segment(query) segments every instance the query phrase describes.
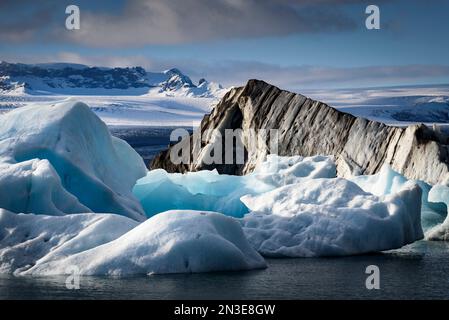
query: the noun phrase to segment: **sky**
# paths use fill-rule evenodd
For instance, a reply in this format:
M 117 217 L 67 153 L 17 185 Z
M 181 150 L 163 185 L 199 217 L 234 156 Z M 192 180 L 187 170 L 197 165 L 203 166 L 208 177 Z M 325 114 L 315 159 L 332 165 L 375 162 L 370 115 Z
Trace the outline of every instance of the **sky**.
M 208 0 L 99 0 L 93 1 L 39 0 L 0 0 L 0 61 L 29 63 L 69 62 L 108 67 L 141 66 L 153 72 L 177 67 L 196 81 L 203 77 L 227 86 L 241 85 L 251 78 L 261 79 L 286 89 L 299 91 L 303 88 L 311 89 L 373 87 L 449 83 L 449 0 Z M 368 30 L 365 25 L 366 7 L 372 3 L 380 8 L 380 30 Z M 80 8 L 80 30 L 69 30 L 65 27 L 66 7 L 73 4 Z

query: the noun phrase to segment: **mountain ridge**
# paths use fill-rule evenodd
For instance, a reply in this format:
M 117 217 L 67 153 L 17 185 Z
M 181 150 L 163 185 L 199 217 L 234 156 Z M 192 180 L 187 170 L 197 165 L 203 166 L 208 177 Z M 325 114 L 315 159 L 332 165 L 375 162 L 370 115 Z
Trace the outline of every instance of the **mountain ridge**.
M 169 96 L 180 96 L 211 97 L 220 96 L 224 90 L 221 85 L 202 79 L 197 85 L 186 75 L 176 68 L 169 69 L 161 72 L 150 72 L 141 67 L 118 67 L 114 68 L 90 66 L 80 64 L 62 63 L 29 64 L 17 63 L 10 63 L 2 61 L 0 65 L 0 93 L 5 94 L 25 95 L 46 94 L 93 94 L 97 91 L 108 92 L 112 94 L 122 91 L 131 95 L 162 94 Z

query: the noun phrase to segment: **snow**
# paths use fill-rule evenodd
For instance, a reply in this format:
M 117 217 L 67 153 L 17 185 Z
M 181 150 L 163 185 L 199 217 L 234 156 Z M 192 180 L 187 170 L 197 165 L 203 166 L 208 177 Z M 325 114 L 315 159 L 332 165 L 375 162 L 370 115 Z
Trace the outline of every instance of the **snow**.
M 430 85 L 426 86 L 414 86 L 371 88 L 347 89 L 311 90 L 300 92 L 314 99 L 325 102 L 341 111 L 372 120 L 377 121 L 396 126 L 405 126 L 418 123 L 424 123 L 431 126 L 434 122 L 446 127 L 449 122 L 449 85 Z
M 23 92 L 22 95 L 140 95 L 157 94 L 161 96 L 198 97 L 217 98 L 223 96 L 226 91 L 219 84 L 202 79 L 198 86 L 194 84 L 190 78 L 178 69 L 174 68 L 161 72 L 149 72 L 140 67 L 112 68 L 106 67 L 92 67 L 78 64 L 62 63 L 34 64 L 30 65 L 24 64 L 13 64 L 5 62 L 0 62 L 0 73 L 3 77 L 0 81 L 0 92 L 6 94 Z
M 299 156 L 283 157 L 272 154 L 267 156 L 267 158 L 264 162 L 257 165 L 251 175 L 254 176 L 259 180 L 277 187 L 294 183 L 299 180 L 306 177 L 311 179 L 322 178 L 331 178 L 336 177 L 336 166 L 332 156 L 319 156 L 305 157 Z
M 106 126 L 84 103 L 68 100 L 58 104 L 23 107 L 0 116 L 0 191 L 0 207 L 19 213 L 30 213 L 56 215 L 68 213 L 99 212 L 117 213 L 138 220 L 144 220 L 144 215 L 140 204 L 134 197 L 131 191 L 137 179 L 146 174 L 146 169 L 142 159 L 126 142 L 111 136 Z M 10 193 L 11 187 L 15 191 Z
M 29 269 L 38 262 L 42 263 L 64 257 L 93 248 L 116 239 L 138 225 L 136 221 L 119 215 L 86 213 L 61 216 L 52 216 L 28 214 L 18 214 L 0 209 L 0 273 L 14 273 L 19 274 Z
M 139 180 L 133 190 L 134 194 L 141 202 L 148 217 L 167 210 L 175 209 L 206 210 L 220 212 L 229 216 L 242 217 L 249 209 L 240 201 L 241 197 L 247 194 L 259 194 L 287 184 L 293 183 L 299 179 L 306 177 L 313 178 L 336 176 L 336 169 L 331 157 L 322 156 L 308 157 L 295 156 L 291 157 L 280 157 L 276 155 L 269 155 L 266 161 L 258 165 L 252 174 L 244 176 L 220 175 L 215 171 L 190 172 L 185 174 L 174 173 L 169 175 L 164 169 L 159 169 L 148 172 L 147 176 Z
M 231 218 L 218 213 L 210 212 L 184 211 L 173 211 L 160 214 L 135 227 L 112 241 L 92 247 L 93 242 L 101 243 L 103 239 L 97 240 L 105 232 L 91 222 L 93 215 L 83 215 L 89 228 L 76 233 L 77 235 L 71 238 L 70 243 L 64 243 L 62 248 L 58 247 L 57 252 L 50 252 L 28 269 L 24 268 L 18 270 L 15 274 L 28 275 L 58 275 L 66 273 L 67 267 L 76 266 L 79 270 L 81 275 L 104 275 L 123 276 L 135 274 L 182 273 L 201 272 L 246 270 L 266 267 L 264 259 L 251 247 L 246 239 L 238 222 Z M 101 228 L 108 230 L 120 224 L 119 217 L 110 215 L 103 215 Z M 59 227 L 73 227 L 73 223 L 66 220 L 56 222 L 54 216 L 41 222 L 41 228 L 48 231 L 50 225 L 62 223 Z M 51 235 L 46 235 L 52 244 L 59 242 L 61 234 L 55 233 Z M 14 229 L 8 237 L 13 238 L 21 237 L 24 231 Z M 130 227 L 130 221 L 124 221 L 125 226 L 120 226 L 121 233 Z M 27 235 L 30 239 L 34 236 L 43 237 L 40 230 Z M 14 219 L 11 215 L 5 219 Z M 0 258 L 4 255 L 0 250 Z M 36 225 L 31 221 L 30 226 Z M 26 219 L 22 214 L 21 218 Z
M 161 72 L 149 72 L 140 67 L 128 68 L 113 68 L 91 67 L 83 65 L 63 63 L 37 64 L 33 65 L 0 63 L 0 113 L 39 102 L 46 103 L 57 103 L 69 97 L 76 96 L 78 100 L 86 102 L 100 118 L 109 125 L 122 126 L 197 126 L 205 114 L 210 112 L 211 107 L 228 91 L 219 84 L 202 79 L 198 85 L 194 84 L 190 78 L 179 70 L 175 68 Z
M 340 178 L 332 179 L 306 179 L 295 184 L 285 186 L 257 196 L 245 196 L 241 199 L 252 212 L 246 215 L 241 221 L 247 238 L 257 251 L 266 256 L 275 257 L 304 257 L 352 255 L 398 248 L 423 238 L 420 220 L 421 190 L 417 184 L 411 183 L 395 194 L 379 197 L 365 192 L 354 183 Z
M 214 104 L 218 101 L 216 98 L 208 98 L 186 97 L 179 96 L 169 97 L 157 93 L 146 95 L 119 95 L 115 96 L 107 95 L 103 95 L 98 91 L 93 91 L 93 95 L 77 95 L 73 99 L 86 103 L 97 116 L 109 126 L 166 126 L 197 127 L 205 114 L 209 113 Z M 32 105 L 42 105 L 60 103 L 65 101 L 70 97 L 63 95 L 41 96 L 24 96 L 0 95 L 0 114 L 3 112 L 8 112 L 16 108 Z

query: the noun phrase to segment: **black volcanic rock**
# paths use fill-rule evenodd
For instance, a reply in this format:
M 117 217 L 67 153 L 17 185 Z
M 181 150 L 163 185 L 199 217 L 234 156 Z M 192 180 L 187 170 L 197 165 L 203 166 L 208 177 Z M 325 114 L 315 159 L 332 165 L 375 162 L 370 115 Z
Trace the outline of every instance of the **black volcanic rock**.
M 373 174 L 378 172 L 384 164 L 388 164 L 395 170 L 412 179 L 418 179 L 434 184 L 444 181 L 449 171 L 449 156 L 448 137 L 423 125 L 415 125 L 404 128 L 394 127 L 350 115 L 337 110 L 324 103 L 310 99 L 301 95 L 282 90 L 262 81 L 250 80 L 246 86 L 233 89 L 226 94 L 210 115 L 206 115 L 202 121 L 199 130 L 204 134 L 211 129 L 218 129 L 223 135 L 224 129 L 242 129 L 241 141 L 245 147 L 245 164 L 222 164 L 208 165 L 203 162 L 204 150 L 215 142 L 206 134 L 199 153 L 192 163 L 173 164 L 170 158 L 170 151 L 174 146 L 158 155 L 151 164 L 151 169 L 162 168 L 170 172 L 181 172 L 215 168 L 221 173 L 241 175 L 251 172 L 257 163 L 263 160 L 267 154 L 271 153 L 268 138 L 255 150 L 249 148 L 252 138 L 249 134 L 250 129 L 278 129 L 279 135 L 278 154 L 282 156 L 300 155 L 304 156 L 321 155 L 334 155 L 339 176 L 348 176 L 352 174 Z M 180 144 L 185 144 L 189 140 L 183 140 Z

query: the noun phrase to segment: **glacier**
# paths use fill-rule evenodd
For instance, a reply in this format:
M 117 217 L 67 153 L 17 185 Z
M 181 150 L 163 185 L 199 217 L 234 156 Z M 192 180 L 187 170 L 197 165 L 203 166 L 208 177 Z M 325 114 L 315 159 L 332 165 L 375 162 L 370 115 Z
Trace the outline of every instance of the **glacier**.
M 145 219 L 141 205 L 131 192 L 136 180 L 147 174 L 143 159 L 124 141 L 111 136 L 105 124 L 83 103 L 69 99 L 61 103 L 46 105 L 33 105 L 17 109 L 0 116 L 0 208 L 19 213 L 31 213 L 53 215 L 61 215 L 67 213 L 104 212 L 120 214 L 141 221 Z M 9 191 L 12 187 L 14 192 Z

